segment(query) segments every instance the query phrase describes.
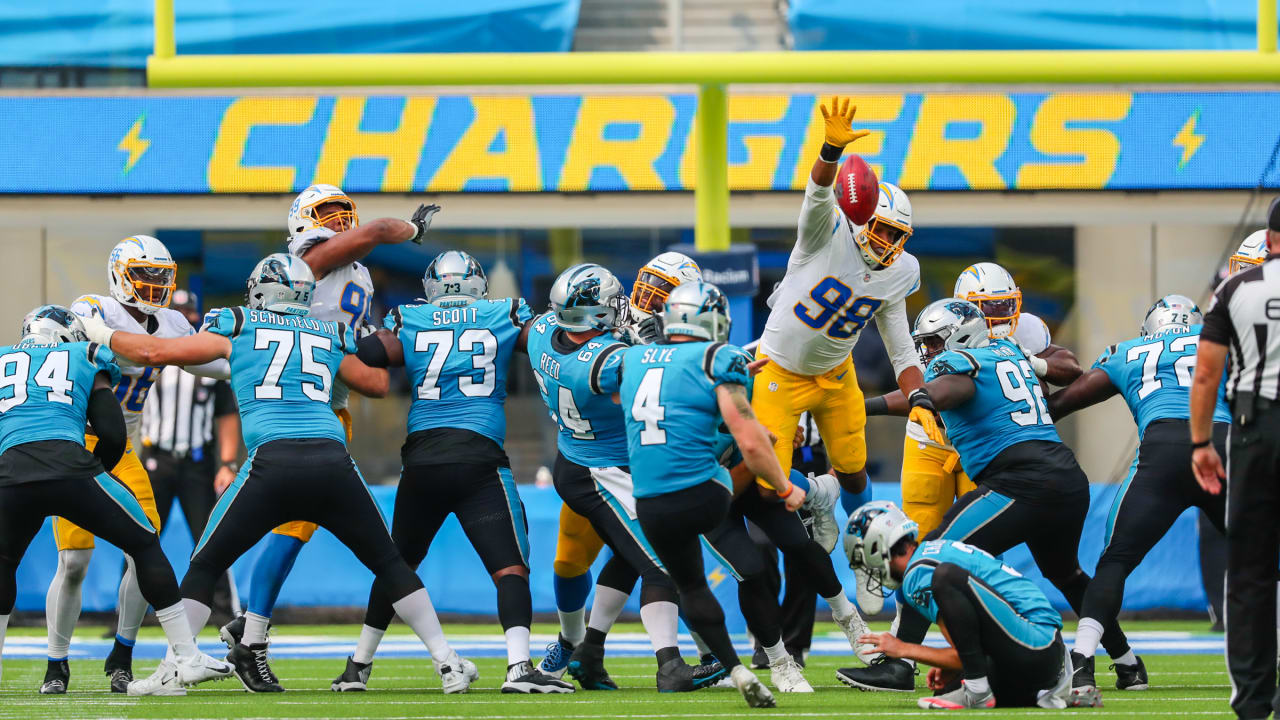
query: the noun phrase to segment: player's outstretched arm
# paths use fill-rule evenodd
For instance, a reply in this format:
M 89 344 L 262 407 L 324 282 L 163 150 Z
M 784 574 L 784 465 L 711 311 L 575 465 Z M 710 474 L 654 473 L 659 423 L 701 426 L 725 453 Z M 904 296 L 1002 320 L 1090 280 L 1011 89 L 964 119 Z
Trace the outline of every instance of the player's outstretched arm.
M 104 468 L 109 470 L 118 464 L 125 451 L 127 442 L 127 429 L 122 411 L 106 372 L 99 372 L 95 377 L 87 409 L 87 420 L 98 440 L 93 452 Z
M 1227 346 L 1206 338 L 1202 331 L 1197 353 L 1197 360 L 1190 393 L 1190 431 L 1192 446 L 1192 465 L 1198 484 L 1208 493 L 1216 495 L 1222 491 L 1222 480 L 1227 479 L 1222 460 L 1213 444 L 1213 416 L 1226 360 Z
M 891 633 L 874 633 L 863 635 L 859 638 L 859 642 L 874 645 L 871 651 L 884 653 L 887 657 L 910 660 L 946 670 L 960 670 L 962 666 L 958 653 L 953 647 L 937 648 L 901 641 Z
M 384 368 L 373 368 L 360 361 L 356 356 L 349 355 L 343 359 L 339 369 L 339 378 L 352 390 L 362 395 L 373 398 L 385 397 L 389 391 L 389 372 Z
M 1101 402 L 1115 395 L 1118 391 L 1105 371 L 1099 368 L 1094 368 L 1078 377 L 1067 386 L 1047 397 L 1046 402 L 1051 415 L 1055 421 L 1060 420 L 1077 411 Z
M 1081 377 L 1084 372 L 1074 353 L 1064 347 L 1050 344 L 1043 352 L 1039 353 L 1037 357 L 1045 362 L 1047 366 L 1044 374 L 1039 376 L 1053 385 L 1062 386 L 1069 385 Z
M 926 391 L 935 409 L 939 411 L 952 409 L 968 401 L 977 390 L 971 378 L 961 375 L 943 375 L 921 386 Z M 899 390 L 882 396 L 865 400 L 864 405 L 867 415 L 883 415 L 907 417 L 914 408 L 910 400 Z
M 365 337 L 358 342 L 356 357 L 364 364 L 372 368 L 400 367 L 404 365 L 403 348 L 398 338 L 388 330 L 380 329 L 373 334 Z
M 784 476 L 766 430 L 755 417 L 744 386 L 730 383 L 716 386 L 717 401 L 721 415 L 734 438 L 748 468 L 773 489 L 791 511 L 798 509 L 804 500 L 805 493 L 803 489 L 796 487 Z
M 99 318 L 81 318 L 91 339 L 109 348 L 119 356 L 140 365 L 149 366 L 179 365 L 184 366 L 206 364 L 222 358 L 229 358 L 232 343 L 228 337 L 205 331 L 177 338 L 159 338 L 148 335 L 109 330 Z
M 819 186 L 830 187 L 833 183 L 838 171 L 839 161 L 845 147 L 856 140 L 869 134 L 867 130 L 853 130 L 851 126 L 856 112 L 856 105 L 851 105 L 848 98 L 832 96 L 829 109 L 826 104 L 820 104 L 819 108 L 824 120 L 824 143 L 811 171 L 811 180 Z
M 338 267 L 363 259 L 378 245 L 412 241 L 420 244 L 430 225 L 433 216 L 441 208 L 437 205 L 420 205 L 408 221 L 392 218 L 380 218 L 340 233 L 325 241 L 317 243 L 301 254 L 318 279 Z

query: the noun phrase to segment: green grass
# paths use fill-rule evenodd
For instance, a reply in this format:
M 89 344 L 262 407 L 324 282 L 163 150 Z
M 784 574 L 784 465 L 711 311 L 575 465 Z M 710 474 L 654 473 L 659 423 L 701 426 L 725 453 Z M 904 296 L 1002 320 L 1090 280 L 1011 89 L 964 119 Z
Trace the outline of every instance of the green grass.
M 72 661 L 72 692 L 64 697 L 40 697 L 35 691 L 43 676 L 44 661 L 6 660 L 0 691 L 0 718 L 75 720 L 82 718 L 338 718 L 379 720 L 393 718 L 459 718 L 581 720 L 593 718 L 735 718 L 759 714 L 806 718 L 917 717 L 930 714 L 915 707 L 915 694 L 859 693 L 836 682 L 834 669 L 851 664 L 848 658 L 814 656 L 805 673 L 817 692 L 812 695 L 780 695 L 777 710 L 749 711 L 735 690 L 711 689 L 688 695 L 665 695 L 654 692 L 654 662 L 647 658 L 614 658 L 607 665 L 622 690 L 546 697 L 511 696 L 499 693 L 505 662 L 497 658 L 479 658 L 481 678 L 467 695 L 444 696 L 427 660 L 388 659 L 376 661 L 369 693 L 339 694 L 328 692 L 328 684 L 343 668 L 342 660 L 280 659 L 272 664 L 289 692 L 276 696 L 248 695 L 232 680 L 203 685 L 184 698 L 128 698 L 106 692 L 100 660 Z M 1104 708 L 1067 711 L 1105 717 L 1229 717 L 1229 685 L 1222 658 L 1215 655 L 1152 655 L 1145 657 L 1154 689 L 1144 692 L 1121 692 L 1113 689 L 1114 676 L 1105 669 L 1106 657 L 1099 657 L 1097 679 L 1104 692 Z M 1133 630 L 1205 630 L 1203 623 L 1129 623 Z M 350 634 L 351 627 L 288 626 L 288 634 Z M 494 631 L 493 626 L 448 625 L 451 635 Z M 994 710 L 984 714 L 1011 717 L 1044 715 L 1044 710 Z M 138 671 L 150 671 L 156 661 L 139 661 Z M 43 630 L 16 628 L 14 634 L 41 634 Z M 554 632 L 554 626 L 538 626 L 534 632 Z M 821 625 L 819 633 L 834 629 Z

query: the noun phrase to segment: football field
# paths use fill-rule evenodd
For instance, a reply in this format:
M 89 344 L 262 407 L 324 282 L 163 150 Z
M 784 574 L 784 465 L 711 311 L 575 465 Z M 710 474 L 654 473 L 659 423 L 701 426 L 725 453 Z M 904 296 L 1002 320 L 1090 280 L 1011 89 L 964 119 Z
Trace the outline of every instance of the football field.
M 834 624 L 819 623 L 805 675 L 817 691 L 811 695 L 778 695 L 777 710 L 748 710 L 736 690 L 714 688 L 691 694 L 660 694 L 654 691 L 654 663 L 637 625 L 621 625 L 611 637 L 607 666 L 622 690 L 553 696 L 502 695 L 499 691 L 505 669 L 501 637 L 493 626 L 447 625 L 452 643 L 480 667 L 481 677 L 466 695 L 443 696 L 420 643 L 401 626 L 393 626 L 374 665 L 369 693 L 330 693 L 329 682 L 339 673 L 356 637 L 352 626 L 286 626 L 273 633 L 273 667 L 289 692 L 278 695 L 249 695 L 233 679 L 203 685 L 181 698 L 130 698 L 108 693 L 101 668 L 108 643 L 97 638 L 103 628 L 82 627 L 73 643 L 71 692 L 65 697 L 40 697 L 36 692 L 44 671 L 42 628 L 14 628 L 6 642 L 3 680 L 0 684 L 0 718 L 66 720 L 97 718 L 161 718 L 211 720 L 220 718 L 361 719 L 456 718 L 582 720 L 598 718 L 734 718 L 765 713 L 800 718 L 920 717 L 934 713 L 916 708 L 915 698 L 924 695 L 922 677 L 918 694 L 857 692 L 838 683 L 833 671 L 854 662 Z M 1062 711 L 1109 717 L 1231 717 L 1227 702 L 1230 690 L 1221 652 L 1221 636 L 1205 632 L 1205 622 L 1130 622 L 1124 625 L 1150 672 L 1152 689 L 1144 692 L 1115 691 L 1105 656 L 1099 656 L 1097 678 L 1104 695 L 1103 708 Z M 146 628 L 140 640 L 135 668 L 140 674 L 153 668 L 162 646 L 158 629 Z M 1010 717 L 1045 716 L 1046 710 L 999 709 L 983 713 Z M 535 626 L 535 655 L 556 630 L 549 624 Z M 205 649 L 215 653 L 220 646 L 204 643 Z M 746 659 L 745 638 L 739 638 Z M 757 671 L 768 682 L 768 671 Z

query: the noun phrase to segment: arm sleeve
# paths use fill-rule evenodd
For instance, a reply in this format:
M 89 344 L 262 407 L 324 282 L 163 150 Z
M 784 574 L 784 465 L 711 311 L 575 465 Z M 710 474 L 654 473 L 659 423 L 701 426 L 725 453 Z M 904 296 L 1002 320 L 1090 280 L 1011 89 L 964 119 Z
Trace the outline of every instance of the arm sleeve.
M 807 184 L 798 224 L 797 241 L 793 255 L 795 259 L 802 260 L 825 247 L 831 240 L 843 219 L 840 215 L 835 201 L 833 189 L 828 186 L 817 185 L 810 177 Z
M 229 361 L 225 358 L 218 358 L 218 359 L 205 363 L 197 365 L 191 365 L 183 366 L 183 370 L 194 375 L 225 381 L 230 378 L 230 370 Z
M 114 392 L 108 388 L 100 388 L 91 392 L 87 410 L 87 419 L 98 439 L 93 452 L 105 469 L 109 470 L 118 464 L 125 451 L 127 439 L 127 432 L 123 414 Z
M 1231 279 L 1227 279 L 1215 292 L 1208 310 L 1205 316 L 1201 333 L 1202 338 L 1221 345 L 1230 345 L 1234 330 L 1229 313 L 1230 294 L 1229 290 Z
M 912 338 L 904 299 L 894 301 L 883 303 L 877 310 L 875 315 L 880 334 L 894 370 L 895 377 L 899 376 L 907 369 L 912 367 L 923 369 Z
M 606 395 L 619 392 L 621 376 L 621 359 L 626 346 L 620 343 L 611 345 L 600 352 L 593 361 L 589 373 L 589 388 L 593 394 Z
M 214 401 L 213 406 L 215 418 L 234 414 L 238 412 L 238 405 L 233 392 L 228 382 L 224 380 L 218 380 L 213 387 Z
M 359 360 L 370 367 L 379 368 L 386 368 L 389 364 L 389 358 L 382 340 L 375 335 L 369 335 L 358 341 L 356 355 Z
M 402 305 L 391 309 L 385 317 L 383 321 L 382 327 L 398 337 L 404 325 Z
M 981 365 L 973 355 L 964 351 L 954 350 L 944 352 L 933 359 L 925 372 L 925 380 L 928 382 L 945 375 L 966 375 L 970 377 L 975 377 Z
M 737 384 L 746 387 L 751 387 L 750 375 L 747 367 L 751 357 L 743 350 L 735 346 L 722 343 L 717 343 L 708 347 L 705 359 L 705 369 L 714 387 L 724 384 Z

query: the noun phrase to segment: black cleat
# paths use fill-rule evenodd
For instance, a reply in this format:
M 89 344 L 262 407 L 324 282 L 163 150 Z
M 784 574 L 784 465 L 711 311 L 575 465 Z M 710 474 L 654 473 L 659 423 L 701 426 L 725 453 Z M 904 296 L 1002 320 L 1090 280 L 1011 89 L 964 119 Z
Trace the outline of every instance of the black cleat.
M 659 692 L 690 692 L 713 686 L 723 678 L 727 676 L 727 672 L 720 663 L 712 658 L 711 662 L 692 666 L 687 665 L 681 658 L 675 658 L 663 664 L 657 671 L 657 688 Z
M 346 666 L 343 673 L 331 683 L 331 690 L 337 692 L 362 692 L 367 690 L 367 684 L 371 673 L 372 663 L 356 663 L 350 655 L 346 662 Z
M 134 680 L 131 669 L 121 668 L 117 668 L 106 673 L 109 679 L 111 692 L 116 693 L 127 694 L 128 690 L 128 685 Z
M 227 645 L 228 649 L 233 651 L 241 643 L 244 633 L 246 621 L 244 615 L 240 614 L 221 627 L 219 633 L 220 639 Z
M 866 667 L 843 668 L 836 671 L 836 678 L 844 684 L 861 690 L 870 691 L 914 692 L 916 670 L 910 662 L 881 655 Z
M 235 674 L 247 691 L 253 693 L 275 693 L 285 691 L 268 664 L 268 643 L 262 643 L 249 646 L 239 644 L 227 654 L 226 660 L 233 665 Z
M 104 663 L 104 673 L 109 679 L 111 693 L 127 693 L 129 683 L 133 681 L 132 664 L 132 648 L 122 644 L 118 639 Z
M 611 678 L 604 666 L 604 648 L 601 644 L 584 641 L 577 646 L 570 658 L 567 668 L 568 673 L 575 679 L 584 690 L 617 690 L 618 686 Z
M 40 694 L 49 695 L 66 694 L 69 686 L 69 664 L 66 658 L 59 660 L 50 660 L 47 666 L 45 678 L 39 690 Z
M 750 667 L 757 670 L 768 669 L 770 665 L 767 654 L 765 652 L 762 648 L 757 647 L 754 651 L 752 657 Z
M 535 669 L 531 661 L 524 661 L 508 667 L 506 679 L 501 688 L 501 693 L 544 694 L 561 694 L 574 692 L 573 684 L 553 678 Z
M 1131 665 L 1113 664 L 1109 667 L 1117 674 L 1116 687 L 1120 690 L 1147 690 L 1149 686 L 1149 681 L 1145 666 L 1141 658 L 1136 656 L 1137 663 Z
M 1073 670 L 1071 691 L 1067 703 L 1069 707 L 1102 707 L 1101 693 L 1096 686 L 1095 673 L 1095 657 L 1086 657 L 1074 650 L 1070 654 Z

